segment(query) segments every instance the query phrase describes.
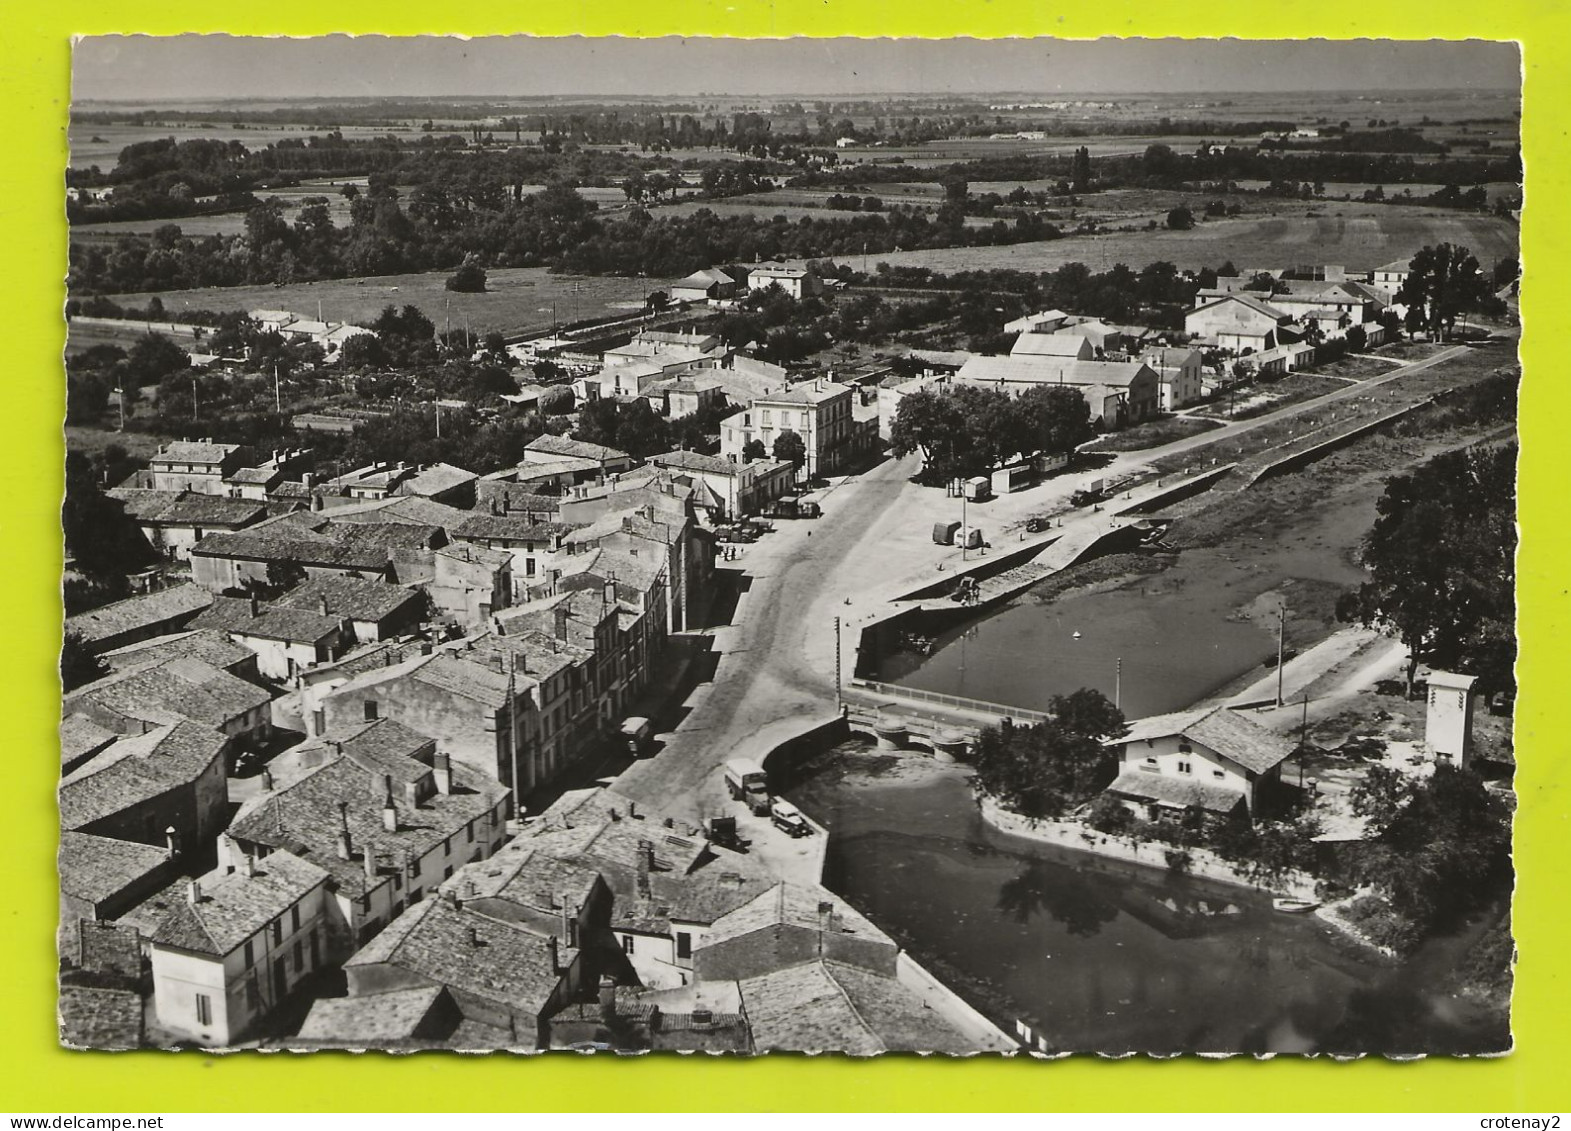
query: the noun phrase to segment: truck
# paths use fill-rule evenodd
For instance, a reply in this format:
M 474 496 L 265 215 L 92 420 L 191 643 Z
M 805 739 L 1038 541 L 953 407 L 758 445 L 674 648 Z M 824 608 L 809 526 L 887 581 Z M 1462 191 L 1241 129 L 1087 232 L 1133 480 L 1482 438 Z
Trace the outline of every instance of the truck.
M 788 801 L 776 799 L 770 807 L 770 817 L 773 824 L 794 838 L 811 835 L 813 830 L 799 809 Z
M 1093 480 L 1084 487 L 1074 491 L 1070 498 L 1071 505 L 1078 507 L 1092 504 L 1100 501 L 1105 497 L 1107 484 L 1104 479 L 1099 478 Z
M 725 764 L 724 772 L 727 789 L 732 799 L 743 801 L 754 815 L 765 815 L 771 810 L 766 771 L 751 759 L 732 759 Z
M 936 522 L 932 529 L 932 539 L 935 544 L 942 545 L 953 545 L 958 531 L 962 524 L 955 521 Z
M 965 480 L 963 487 L 964 497 L 971 502 L 981 502 L 992 498 L 993 493 L 990 478 L 986 476 L 978 476 Z
M 653 726 L 648 718 L 635 716 L 626 718 L 619 727 L 619 734 L 629 753 L 635 758 L 647 756 L 651 750 L 651 740 L 653 736 Z

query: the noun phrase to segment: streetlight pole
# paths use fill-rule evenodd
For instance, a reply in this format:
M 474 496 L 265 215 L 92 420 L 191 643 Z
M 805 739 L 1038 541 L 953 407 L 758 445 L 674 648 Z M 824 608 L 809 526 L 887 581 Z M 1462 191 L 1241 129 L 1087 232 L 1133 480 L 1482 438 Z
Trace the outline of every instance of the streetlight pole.
M 1284 602 L 1279 609 L 1279 629 L 1278 652 L 1276 706 L 1281 707 L 1284 703 L 1283 695 L 1284 669 L 1285 618 L 1286 607 Z
M 837 702 L 837 708 L 843 705 L 842 680 L 842 618 L 838 615 L 834 617 L 836 646 L 835 657 L 835 682 Z
M 1121 708 L 1121 689 L 1122 657 L 1120 656 L 1116 659 L 1115 676 L 1115 708 Z
M 967 557 L 969 537 L 969 531 L 967 517 L 967 500 L 964 481 L 962 479 L 961 484 L 962 510 L 962 522 L 960 535 L 962 546 L 962 562 L 966 561 Z

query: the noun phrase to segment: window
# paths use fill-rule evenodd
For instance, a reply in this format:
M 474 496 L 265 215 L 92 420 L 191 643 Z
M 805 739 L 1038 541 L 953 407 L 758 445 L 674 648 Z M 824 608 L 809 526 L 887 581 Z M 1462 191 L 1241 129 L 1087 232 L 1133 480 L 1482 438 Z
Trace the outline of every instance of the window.
M 446 866 L 443 875 L 444 880 L 451 878 L 454 869 L 450 866 Z
M 448 837 L 443 840 L 443 854 L 446 855 L 450 854 L 452 849 L 451 840 L 451 836 Z
M 1192 763 L 1187 760 L 1180 760 L 1177 764 L 1177 769 L 1180 774 L 1190 774 L 1192 771 Z
M 1225 772 L 1219 769 L 1213 769 L 1212 774 L 1215 779 L 1225 779 Z
M 291 927 L 292 931 L 299 931 L 301 926 L 300 910 L 298 906 L 291 907 Z
M 474 824 L 472 820 L 466 824 L 466 837 L 467 843 L 473 843 L 475 839 L 474 830 Z
M 691 943 L 691 935 L 687 932 L 678 932 L 675 937 L 676 945 L 676 957 L 679 959 L 686 959 L 691 957 L 692 948 Z
M 379 719 L 379 703 L 374 700 L 367 700 L 363 702 L 364 721 L 373 721 Z
M 212 1024 L 211 998 L 205 994 L 195 994 L 196 1015 L 199 1024 L 205 1026 Z
M 628 934 L 621 937 L 622 947 L 624 954 L 630 955 L 634 953 L 634 938 Z
M 254 956 L 253 943 L 249 940 L 244 943 L 244 962 L 246 966 L 251 966 L 254 962 Z
M 283 927 L 281 919 L 272 922 L 272 928 L 273 944 L 279 947 L 282 943 Z
M 409 865 L 409 875 L 411 879 L 417 877 L 421 874 L 420 857 L 411 857 Z
M 297 973 L 302 973 L 304 970 L 304 954 L 302 941 L 298 938 L 294 941 L 293 948 L 293 953 L 294 961 Z
M 420 901 L 424 895 L 420 888 L 412 888 L 409 894 L 408 903 L 412 906 Z

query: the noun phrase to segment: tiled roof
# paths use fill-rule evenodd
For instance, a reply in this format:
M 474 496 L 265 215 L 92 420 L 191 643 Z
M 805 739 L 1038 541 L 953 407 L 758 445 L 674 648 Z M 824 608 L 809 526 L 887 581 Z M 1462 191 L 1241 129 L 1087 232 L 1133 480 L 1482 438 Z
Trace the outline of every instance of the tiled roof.
M 425 656 L 417 656 L 388 667 L 381 667 L 355 677 L 334 691 L 333 696 L 344 695 L 368 687 L 405 679 L 412 680 L 476 702 L 493 709 L 499 709 L 507 704 L 507 676 L 493 671 L 481 664 L 465 660 L 455 653 L 444 651 Z
M 167 851 L 154 846 L 67 830 L 62 832 L 58 861 L 61 893 L 96 904 L 107 900 L 168 863 Z
M 429 496 L 441 494 L 473 482 L 479 478 L 477 474 L 449 464 L 439 463 L 424 468 L 400 486 L 400 490 L 406 494 L 416 496 Z
M 743 465 L 720 457 L 697 452 L 683 451 L 673 451 L 649 457 L 649 462 L 660 467 L 688 471 L 695 471 L 732 477 L 740 475 L 743 470 Z
M 1193 739 L 1249 770 L 1259 773 L 1270 769 L 1293 754 L 1295 745 L 1289 738 L 1252 722 L 1229 708 L 1220 706 L 1145 718 L 1131 722 L 1127 736 L 1109 741 L 1114 745 L 1181 735 Z
M 267 691 L 203 661 L 189 657 L 178 657 L 124 672 L 116 673 L 67 694 L 63 709 L 68 715 L 87 702 L 127 718 L 162 724 L 186 718 L 213 727 L 222 726 L 270 701 Z
M 563 436 L 544 434 L 529 442 L 524 449 L 529 452 L 536 452 L 567 457 L 585 458 L 599 461 L 629 459 L 627 453 L 602 445 L 587 442 Z
M 1142 362 L 1119 362 L 1022 356 L 1005 357 L 979 354 L 964 364 L 955 377 L 958 381 L 983 384 L 1005 382 L 1043 384 L 1129 386 L 1142 371 L 1149 371 L 1149 366 Z
M 70 714 L 63 719 L 60 726 L 60 737 L 62 765 L 69 766 L 102 749 L 118 737 L 116 733 L 95 723 L 89 718 L 80 714 Z
M 492 515 L 477 513 L 468 518 L 454 529 L 454 537 L 461 539 L 499 539 L 517 542 L 551 543 L 574 528 L 563 524 L 552 522 L 537 522 L 529 518 L 512 515 Z
M 250 599 L 219 597 L 210 608 L 203 612 L 193 623 L 196 628 L 224 631 L 247 637 L 299 643 L 314 644 L 340 632 L 339 616 L 323 616 L 312 610 L 274 605 L 257 604 L 254 615 Z
M 349 523 L 396 524 L 435 527 L 449 531 L 470 516 L 471 512 L 416 495 L 394 495 L 383 499 L 365 500 L 333 507 L 328 513 L 334 523 Z
M 1198 364 L 1201 358 L 1199 351 L 1186 347 L 1160 347 L 1147 350 L 1141 360 L 1155 368 L 1179 369 L 1192 361 Z
M 180 657 L 194 658 L 228 671 L 255 658 L 254 652 L 232 641 L 221 632 L 213 630 L 193 630 L 156 637 L 105 653 L 101 657 L 113 672 L 122 672 Z
M 964 1054 L 977 1052 L 977 1044 L 958 1030 L 940 1013 L 924 1002 L 911 990 L 896 980 L 854 966 L 827 960 L 822 965 L 845 994 L 858 1016 L 877 1038 L 886 1052 L 932 1052 L 952 1054 Z
M 528 840 L 513 840 L 487 860 L 473 862 L 461 868 L 443 884 L 443 890 L 450 892 L 462 902 L 480 899 L 496 899 L 547 912 L 566 910 L 574 914 L 590 899 L 600 879 L 598 871 L 555 856 Z
M 535 1016 L 542 1014 L 563 979 L 554 960 L 554 940 L 451 904 L 441 897 L 422 901 L 395 920 L 345 963 L 346 969 L 385 964 L 462 992 Z M 558 960 L 564 968 L 574 953 L 563 947 Z
M 144 628 L 191 617 L 212 603 L 213 595 L 205 589 L 196 585 L 184 584 L 116 602 L 66 619 L 66 631 L 77 634 L 89 643 Z
M 825 919 L 820 912 L 820 904 L 830 903 L 829 933 L 853 935 L 894 946 L 888 936 L 844 901 L 822 889 L 781 882 L 763 892 L 746 904 L 716 921 L 705 945 L 710 945 L 786 924 L 819 932 Z
M 505 551 L 463 542 L 456 542 L 435 551 L 436 555 L 496 569 L 508 564 L 512 561 L 512 555 Z
M 830 1051 L 853 1056 L 876 1055 L 887 1048 L 856 1011 L 843 990 L 821 962 L 809 962 L 739 982 L 743 1004 L 755 1047 L 761 1052 L 770 1050 L 820 1052 Z
M 267 511 L 265 502 L 189 491 L 174 492 L 133 488 L 114 488 L 106 494 L 122 502 L 127 514 L 140 523 L 171 525 L 211 525 L 241 527 L 266 517 Z
M 282 477 L 282 472 L 278 467 L 265 465 L 254 467 L 242 468 L 238 469 L 226 478 L 226 482 L 244 484 L 266 485 Z
M 143 1042 L 143 1000 L 135 991 L 66 984 L 60 987 L 58 1007 L 61 1042 L 69 1047 L 98 1050 L 126 1050 L 140 1048 Z
M 123 737 L 64 776 L 58 791 L 62 828 L 77 830 L 195 781 L 221 756 L 229 739 L 217 730 L 183 721 L 156 728 L 142 735 Z
M 161 463 L 201 463 L 220 464 L 232 454 L 243 450 L 240 445 L 193 441 L 176 440 L 163 445 L 150 461 L 155 466 Z
M 200 900 L 194 904 L 183 898 L 171 902 L 169 913 L 152 937 L 152 943 L 219 957 L 226 956 L 328 880 L 326 871 L 285 851 L 277 851 L 255 861 L 252 873 L 211 871 L 199 878 Z
M 1089 353 L 1086 337 L 1074 334 L 1050 334 L 1027 332 L 1020 335 L 1010 349 L 1011 355 L 1070 357 L 1079 357 L 1082 352 Z
M 284 561 L 312 565 L 380 572 L 387 567 L 389 557 L 385 548 L 370 546 L 364 548 L 346 545 L 321 537 L 297 537 L 289 535 L 268 533 L 264 534 L 248 530 L 231 534 L 225 533 L 210 534 L 192 548 L 192 554 L 198 556 L 226 557 L 265 561 Z
M 1397 260 L 1378 267 L 1374 268 L 1374 273 L 1410 273 L 1411 269 L 1411 260 Z
M 327 616 L 334 619 L 342 617 L 363 621 L 379 621 L 420 602 L 424 598 L 416 591 L 375 579 L 333 576 L 307 580 L 271 603 L 273 608 L 320 611 L 322 599 L 326 600 Z
M 1278 321 L 1288 317 L 1286 313 L 1264 301 L 1244 293 L 1234 293 L 1216 299 L 1192 310 L 1187 313 L 1193 314 L 1227 302 L 1237 302 L 1263 315 Z
M 853 392 L 852 387 L 833 382 L 824 382 L 810 381 L 797 384 L 787 389 L 757 397 L 754 402 L 754 406 L 761 405 L 785 404 L 798 405 L 819 405 Z
M 1122 770 L 1114 782 L 1107 787 L 1109 791 L 1145 800 L 1181 807 L 1197 807 L 1213 813 L 1224 814 L 1232 812 L 1245 798 L 1241 791 L 1191 777 L 1177 777 L 1145 771 L 1135 767 Z
M 340 998 L 322 998 L 315 1002 L 297 1034 L 298 1040 L 325 1043 L 351 1042 L 366 1047 L 380 1047 L 392 1042 L 414 1039 L 417 1029 L 425 1022 L 444 995 L 442 986 L 430 986 Z
M 236 840 L 272 845 L 309 860 L 332 874 L 340 891 L 358 895 L 366 891 L 364 852 L 374 852 L 379 869 L 398 867 L 405 856 L 420 857 L 449 837 L 462 837 L 470 822 L 482 822 L 508 792 L 500 783 L 455 763 L 451 767 L 452 789 L 447 795 L 435 792 L 431 767 L 407 755 L 409 737 L 422 738 L 403 728 L 380 727 L 345 741 L 344 750 L 301 776 L 247 802 L 227 831 Z M 397 816 L 397 829 L 389 832 L 383 821 L 382 773 L 393 778 L 393 803 Z M 337 840 L 347 819 L 353 858 L 345 861 L 337 854 Z M 412 804 L 405 786 L 415 784 L 419 804 Z

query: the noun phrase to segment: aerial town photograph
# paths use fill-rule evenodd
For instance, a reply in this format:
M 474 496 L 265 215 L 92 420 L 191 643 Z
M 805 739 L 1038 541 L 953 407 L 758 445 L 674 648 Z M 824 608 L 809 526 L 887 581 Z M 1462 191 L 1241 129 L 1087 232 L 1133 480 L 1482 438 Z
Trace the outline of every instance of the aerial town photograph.
M 99 37 L 76 42 L 63 205 L 68 225 L 58 963 L 59 1042 L 78 1049 L 1028 1054 L 1496 1054 L 1511 1050 L 1516 501 L 1522 57 L 1514 42 Z

